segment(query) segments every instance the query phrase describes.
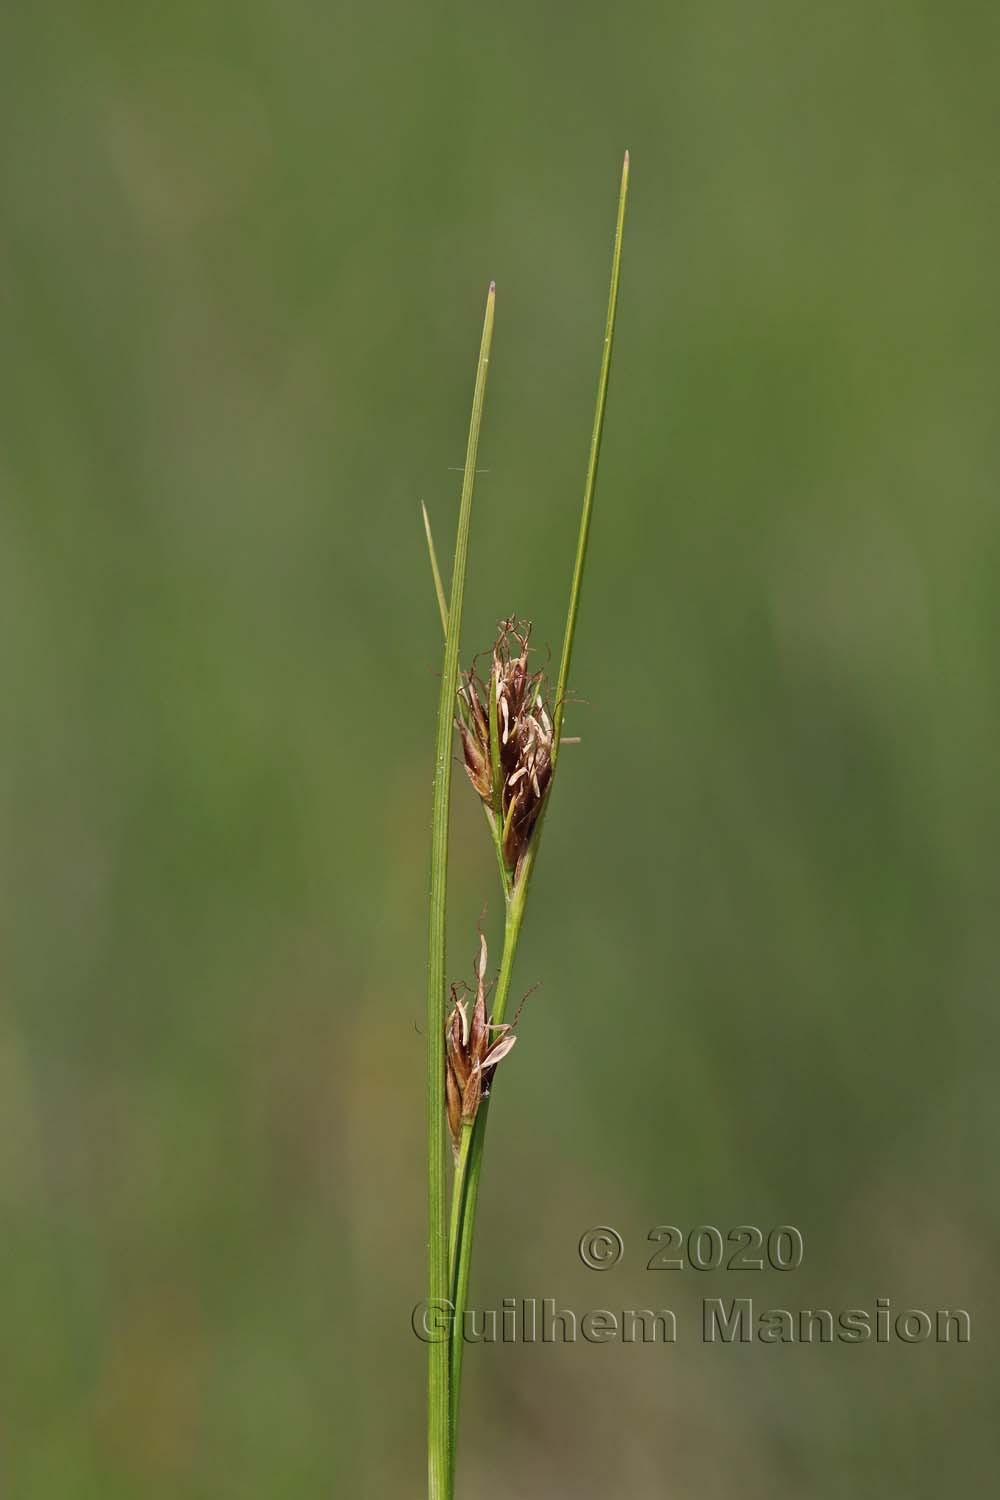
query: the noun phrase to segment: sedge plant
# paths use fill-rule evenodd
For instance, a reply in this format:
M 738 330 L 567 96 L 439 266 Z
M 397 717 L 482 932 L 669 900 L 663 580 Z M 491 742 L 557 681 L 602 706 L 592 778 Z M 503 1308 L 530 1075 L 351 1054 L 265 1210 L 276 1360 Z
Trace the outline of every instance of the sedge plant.
M 459 671 L 459 647 L 475 473 L 495 315 L 495 285 L 489 287 L 475 380 L 450 589 L 446 598 L 426 508 L 422 514 L 445 641 L 437 724 L 433 809 L 427 1003 L 428 1239 L 427 1307 L 444 1320 L 448 1337 L 428 1342 L 428 1500 L 452 1500 L 462 1375 L 463 1327 L 491 1091 L 498 1065 L 514 1048 L 516 1023 L 505 1020 L 531 880 L 559 760 L 565 702 L 590 531 L 608 389 L 617 305 L 629 168 L 626 151 L 620 185 L 605 330 L 575 558 L 557 680 L 551 703 L 547 698 L 543 673 L 529 670 L 530 626 L 509 615 L 501 621 L 486 675 Z M 448 1009 L 445 967 L 448 847 L 453 738 L 457 728 L 467 777 L 482 803 L 495 853 L 503 898 L 504 926 L 500 965 L 492 993 L 487 983 L 488 947 L 480 932 L 473 991 L 464 999 L 453 985 Z M 446 1194 L 448 1137 L 453 1163 L 449 1214 Z

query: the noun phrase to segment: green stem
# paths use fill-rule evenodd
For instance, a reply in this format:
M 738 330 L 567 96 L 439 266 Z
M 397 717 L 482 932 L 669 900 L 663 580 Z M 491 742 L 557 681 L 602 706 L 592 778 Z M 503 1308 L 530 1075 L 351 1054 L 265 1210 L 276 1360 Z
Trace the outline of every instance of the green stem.
M 449 1264 L 451 1280 L 451 1300 L 454 1301 L 455 1277 L 458 1238 L 464 1201 L 465 1184 L 473 1127 L 472 1122 L 463 1122 L 458 1152 L 455 1163 L 449 1243 Z
M 428 1256 L 428 1302 L 431 1309 L 445 1307 L 450 1289 L 446 1209 L 445 1069 L 444 1045 L 446 905 L 454 700 L 475 471 L 494 318 L 495 290 L 492 283 L 488 294 L 473 397 L 453 567 L 437 725 L 432 834 L 427 1004 Z M 428 1348 L 428 1500 L 450 1500 L 452 1489 L 450 1421 L 450 1363 L 448 1342 L 430 1342 Z
M 588 543 L 591 516 L 598 469 L 615 328 L 630 156 L 625 152 L 617 213 L 607 316 L 581 517 L 553 716 L 553 769 L 557 758 L 561 736 L 565 698 Z M 452 1255 L 452 1316 L 450 1346 L 451 1432 L 451 1462 L 454 1470 L 464 1347 L 462 1333 L 467 1300 L 478 1195 L 490 1100 L 482 1102 L 472 1128 L 467 1161 L 462 1164 L 463 1192 L 457 1203 L 457 1243 Z M 551 785 L 513 884 L 504 879 L 506 914 L 503 952 L 493 1003 L 493 1022 L 499 1025 L 504 1019 L 529 888 L 551 793 Z
M 498 870 L 505 898 L 509 897 L 511 886 L 511 876 L 504 859 L 502 843 L 502 826 L 494 813 L 483 804 L 498 864 Z

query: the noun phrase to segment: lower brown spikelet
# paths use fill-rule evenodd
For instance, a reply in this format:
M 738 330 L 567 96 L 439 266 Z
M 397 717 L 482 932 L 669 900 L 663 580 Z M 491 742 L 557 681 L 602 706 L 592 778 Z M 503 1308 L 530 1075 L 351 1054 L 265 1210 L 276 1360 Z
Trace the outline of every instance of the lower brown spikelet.
M 513 1048 L 517 1037 L 508 1023 L 496 1026 L 487 1020 L 485 982 L 487 947 L 485 938 L 480 934 L 480 949 L 476 967 L 477 985 L 470 1023 L 465 1002 L 456 998 L 446 1025 L 445 1041 L 446 1057 L 446 1094 L 448 1122 L 454 1151 L 458 1152 L 463 1125 L 474 1122 L 482 1097 L 489 1093 L 494 1068 Z

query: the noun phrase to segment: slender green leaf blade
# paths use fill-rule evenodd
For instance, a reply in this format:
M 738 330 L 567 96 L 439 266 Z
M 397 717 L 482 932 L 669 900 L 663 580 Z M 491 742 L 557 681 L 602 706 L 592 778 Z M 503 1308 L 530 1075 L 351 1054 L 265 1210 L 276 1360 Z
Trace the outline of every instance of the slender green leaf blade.
M 446 639 L 448 626 L 448 608 L 436 554 L 428 512 L 425 504 L 421 500 L 421 507 L 425 532 L 428 548 L 430 565 L 443 629 Z
M 594 494 L 598 471 L 615 328 L 629 172 L 629 154 L 626 150 L 623 163 L 618 206 L 606 324 L 577 548 L 572 579 L 553 715 L 553 768 L 558 757 L 571 659 L 589 536 Z
M 431 1309 L 445 1307 L 450 1290 L 446 1207 L 445 1080 L 444 1051 L 446 904 L 453 723 L 458 660 L 475 472 L 494 320 L 495 288 L 491 282 L 487 298 L 468 437 L 446 629 L 437 729 L 433 808 L 428 963 L 427 1024 L 428 1232 L 428 1298 Z M 450 1419 L 449 1342 L 429 1343 L 428 1382 L 428 1500 L 450 1500 L 452 1481 Z

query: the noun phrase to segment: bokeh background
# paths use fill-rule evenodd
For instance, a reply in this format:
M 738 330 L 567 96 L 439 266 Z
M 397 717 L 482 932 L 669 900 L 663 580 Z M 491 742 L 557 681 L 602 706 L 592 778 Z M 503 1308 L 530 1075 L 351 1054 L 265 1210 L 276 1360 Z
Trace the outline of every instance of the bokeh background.
M 449 555 L 485 286 L 500 289 L 462 654 L 489 644 L 499 616 L 515 609 L 558 651 L 589 434 L 621 150 L 632 148 L 633 178 L 615 370 L 575 666 L 567 750 L 532 897 L 515 989 L 538 982 L 494 1108 L 472 1294 L 477 1307 L 532 1294 L 575 1309 L 673 1306 L 677 1347 L 472 1348 L 469 1353 L 459 1493 L 470 1496 L 917 1497 L 982 1486 L 996 1466 L 997 1146 L 1000 565 L 996 8 L 969 3 L 459 5 L 248 0 L 161 6 L 42 1 L 5 8 L 0 27 L 0 634 L 3 662 L 0 1080 L 0 1488 L 19 1500 L 422 1494 L 425 1352 L 408 1327 L 424 1279 L 423 977 L 433 733 L 441 641 L 418 515 L 423 498 Z M 759 1306 L 968 1307 L 969 1346 L 703 1347 L 698 1299 L 751 1294 Z M 799 1226 L 806 1260 L 795 1273 L 647 1273 L 652 1226 Z M 480 812 L 456 778 L 449 970 L 468 977 L 482 902 L 496 958 L 500 901 Z M 627 1255 L 613 1273 L 587 1272 L 575 1244 L 596 1223 L 619 1228 Z

